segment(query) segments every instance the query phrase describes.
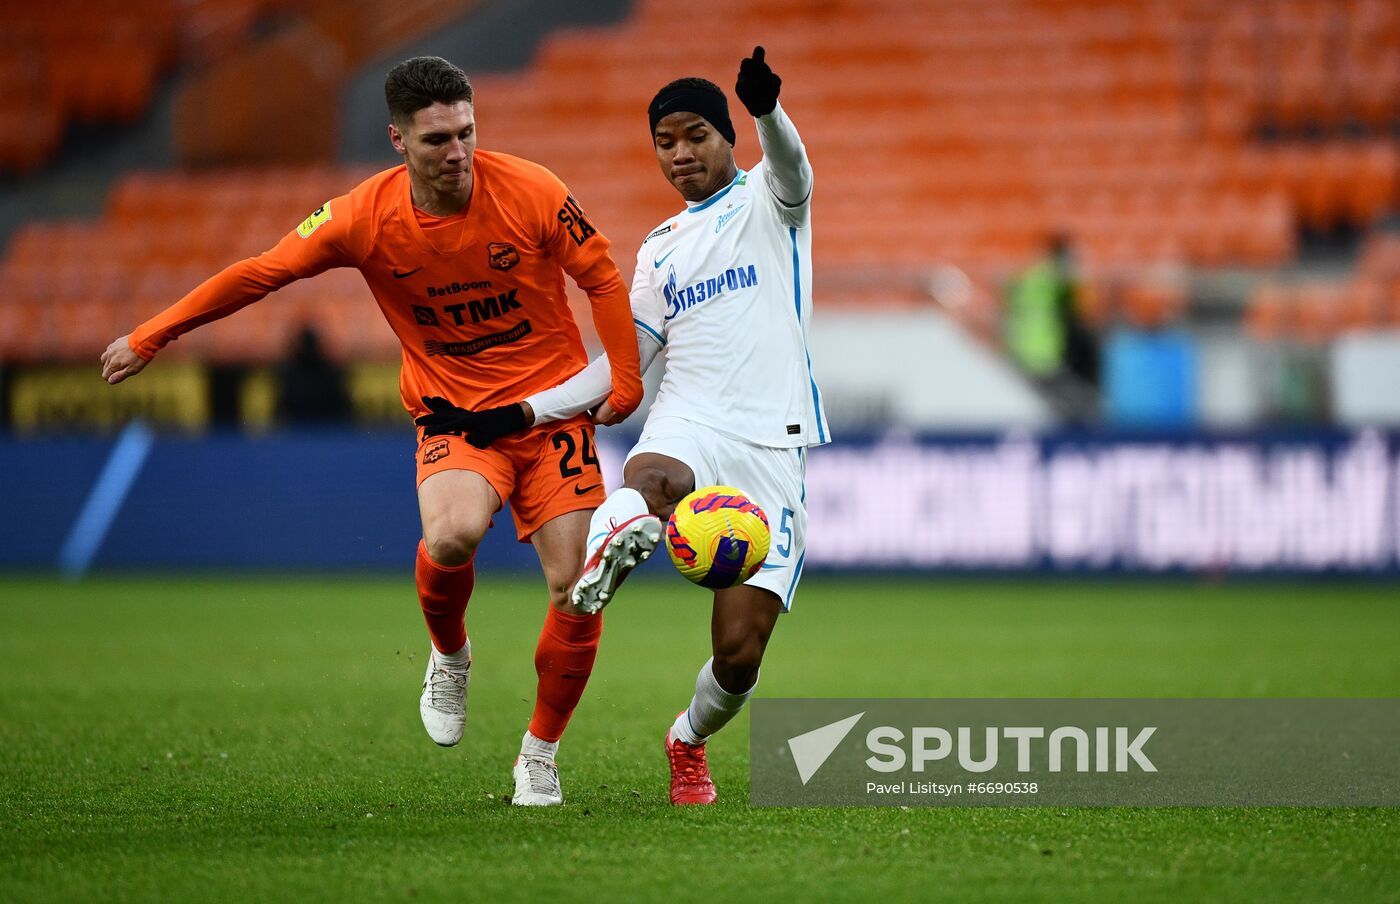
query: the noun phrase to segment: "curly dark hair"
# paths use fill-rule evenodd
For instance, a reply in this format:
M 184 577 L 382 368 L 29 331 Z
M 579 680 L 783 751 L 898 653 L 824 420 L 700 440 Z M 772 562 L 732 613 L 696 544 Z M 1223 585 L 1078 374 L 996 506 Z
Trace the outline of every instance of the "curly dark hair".
M 473 102 L 472 87 L 464 71 L 446 60 L 435 56 L 419 56 L 402 61 L 388 71 L 385 81 L 385 96 L 391 118 L 400 129 L 411 122 L 414 113 L 435 103 L 451 104 L 462 101 Z

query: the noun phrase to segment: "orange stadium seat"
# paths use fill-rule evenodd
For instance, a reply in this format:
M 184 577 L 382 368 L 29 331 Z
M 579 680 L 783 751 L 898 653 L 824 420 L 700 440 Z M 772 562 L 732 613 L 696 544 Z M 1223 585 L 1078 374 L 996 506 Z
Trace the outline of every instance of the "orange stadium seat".
M 21 304 L 7 305 L 0 307 L 0 324 L 5 327 L 0 333 L 0 347 L 3 347 L 6 360 L 21 364 L 43 364 L 58 360 L 48 345 L 48 337 L 44 332 L 51 327 L 45 319 L 45 311 L 42 306 Z
M 236 48 L 247 45 L 260 20 L 275 12 L 295 11 L 336 22 L 367 15 L 380 35 L 395 40 L 432 26 L 440 16 L 458 12 L 466 1 L 429 3 L 424 0 L 358 0 L 350 11 L 336 0 L 53 0 L 0 4 L 0 95 L 8 105 L 18 98 L 20 105 L 0 108 L 0 125 L 7 125 L 10 111 L 24 112 L 24 128 L 0 128 L 0 172 L 24 173 L 38 168 L 53 158 L 68 123 L 133 122 L 151 105 L 158 78 L 182 61 L 217 62 Z
M 1381 283 L 1383 302 L 1386 306 L 1385 318 L 1384 323 L 1390 329 L 1400 329 L 1400 277 L 1396 277 L 1387 283 Z
M 1385 325 L 1388 313 L 1385 282 L 1375 279 L 1359 278 L 1343 286 L 1340 310 L 1338 312 L 1338 328 L 1342 331 L 1359 331 L 1372 330 Z
M 859 275 L 851 303 L 909 297 L 909 274 L 938 262 L 986 275 L 1009 272 L 1034 259 L 1051 233 L 1065 232 L 1089 262 L 1118 280 L 1155 264 L 1277 266 L 1293 256 L 1298 227 L 1375 224 L 1400 201 L 1400 11 L 1391 0 L 1348 0 L 1343 18 L 1324 0 L 1223 4 L 1169 0 L 1147 6 L 1074 0 L 715 0 L 711 25 L 662 0 L 640 0 L 631 18 L 618 26 L 560 32 L 547 39 L 526 71 L 475 76 L 483 146 L 518 153 L 556 169 L 612 241 L 625 274 L 637 241 L 680 204 L 656 172 L 644 129 L 644 108 L 655 88 L 684 69 L 732 86 L 734 61 L 753 46 L 739 36 L 760 35 L 784 78 L 784 101 L 801 127 L 816 169 L 817 262 L 825 272 Z M 319 204 L 367 175 L 365 167 L 264 165 L 198 173 L 133 173 L 118 182 L 96 226 L 29 226 L 16 233 L 2 263 L 15 286 L 27 286 L 33 261 L 60 259 L 77 273 L 42 290 L 69 303 L 104 299 L 89 317 L 126 317 L 122 296 L 154 311 L 226 263 L 269 247 Z M 161 19 L 85 36 L 87 51 L 111 73 L 102 97 L 89 96 L 92 80 L 66 68 L 77 54 L 37 52 L 0 58 L 0 86 L 24 94 L 42 63 L 67 116 L 132 116 L 149 98 L 155 78 L 189 47 L 216 47 L 235 66 L 229 38 L 273 8 L 299 8 L 355 61 L 368 51 L 363 25 L 377 16 L 396 30 L 468 7 L 466 0 L 428 11 L 426 0 L 396 10 L 388 0 L 360 0 L 340 19 L 320 0 L 203 0 L 175 5 L 174 0 L 100 1 L 119 19 Z M 326 322 L 327 347 L 340 356 L 396 354 L 363 286 L 333 275 L 237 318 L 246 328 L 182 344 L 217 355 L 276 360 L 295 318 L 331 308 L 345 313 Z M 1366 287 L 1332 296 L 1320 289 L 1261 288 L 1248 308 L 1254 333 L 1328 335 L 1334 328 L 1384 319 L 1398 269 L 1366 274 Z M 65 120 L 0 131 L 32 145 L 0 141 L 0 166 L 30 165 L 50 152 Z M 1373 129 L 1372 138 L 1255 139 L 1262 126 Z M 26 33 L 47 49 L 73 0 L 62 0 Z M 759 153 L 748 118 L 736 114 L 740 165 L 751 165 Z M 683 65 L 654 51 L 683 27 L 689 47 Z M 25 112 L 0 101 L 0 125 Z M 149 52 L 128 52 L 135 35 L 149 41 Z M 7 322 L 33 317 L 5 305 Z M 588 135 L 588 154 L 578 154 L 579 135 Z
M 1342 323 L 1345 288 L 1342 284 L 1333 282 L 1307 282 L 1295 289 L 1294 299 L 1296 322 L 1296 336 L 1303 342 L 1315 344 L 1331 339 Z
M 1246 333 L 1253 339 L 1260 342 L 1273 342 L 1284 338 L 1290 331 L 1292 324 L 1291 312 L 1293 299 L 1281 285 L 1271 282 L 1263 282 L 1255 287 L 1246 309 L 1245 322 Z

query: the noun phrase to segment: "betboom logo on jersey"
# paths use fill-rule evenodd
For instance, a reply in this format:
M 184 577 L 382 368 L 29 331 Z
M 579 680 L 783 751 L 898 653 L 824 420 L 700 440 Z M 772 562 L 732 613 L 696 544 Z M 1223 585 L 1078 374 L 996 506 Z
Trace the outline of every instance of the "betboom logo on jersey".
M 669 269 L 666 283 L 663 288 L 666 309 L 665 320 L 669 321 L 682 312 L 724 293 L 757 286 L 758 278 L 754 264 L 728 269 L 720 274 L 678 289 L 674 266 Z

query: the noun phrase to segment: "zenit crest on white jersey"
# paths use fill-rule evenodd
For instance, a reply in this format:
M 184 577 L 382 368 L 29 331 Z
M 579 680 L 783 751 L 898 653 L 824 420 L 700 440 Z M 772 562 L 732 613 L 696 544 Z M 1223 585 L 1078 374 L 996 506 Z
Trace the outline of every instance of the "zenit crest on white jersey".
M 782 448 L 818 445 L 830 441 L 821 395 L 812 374 L 807 345 L 812 311 L 810 197 L 797 207 L 786 207 L 767 189 L 762 161 L 749 172 L 740 171 L 727 188 L 660 225 L 641 245 L 630 296 L 637 327 L 662 343 L 666 356 L 665 374 L 649 417 L 677 416 L 761 445 Z

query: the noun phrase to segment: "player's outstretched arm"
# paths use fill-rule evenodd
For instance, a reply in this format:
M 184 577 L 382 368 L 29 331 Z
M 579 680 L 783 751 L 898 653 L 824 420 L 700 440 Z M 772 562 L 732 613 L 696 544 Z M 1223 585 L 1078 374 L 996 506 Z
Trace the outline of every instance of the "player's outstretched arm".
M 562 268 L 588 296 L 593 323 L 604 350 L 615 366 L 609 397 L 614 406 L 629 413 L 642 402 L 643 389 L 633 330 L 628 289 L 609 251 L 610 242 L 594 228 L 563 184 L 551 175 L 554 184 L 549 189 L 564 194 L 564 201 L 557 213 L 544 214 L 546 222 L 554 225 L 547 239 Z M 570 224 L 566 229 L 558 224 Z
M 766 179 L 769 189 L 780 202 L 789 208 L 801 206 L 810 196 L 813 183 L 812 170 L 804 146 L 796 129 L 778 102 L 781 80 L 768 65 L 764 48 L 757 45 L 752 56 L 742 60 L 735 88 L 736 94 L 755 121 L 766 167 Z
M 606 395 L 607 400 L 625 415 L 630 415 L 641 403 L 643 392 L 641 373 L 646 369 L 639 359 L 637 341 L 633 335 L 632 315 L 628 291 L 615 265 L 609 260 L 611 274 L 604 284 L 581 285 L 589 295 L 593 321 L 607 358 L 617 366 L 608 365 L 609 391 Z
M 334 198 L 281 240 L 274 248 L 260 255 L 234 263 L 197 286 L 183 298 L 110 345 L 102 355 L 103 377 L 111 385 L 139 372 L 166 344 L 200 325 L 225 317 L 295 280 L 310 277 L 333 267 L 353 266 L 363 259 L 364 240 L 357 241 L 352 234 L 354 216 L 343 216 L 332 222 L 329 213 L 332 202 L 349 215 L 349 197 Z
M 586 411 L 596 411 L 594 422 L 601 425 L 613 425 L 622 422 L 632 412 L 622 412 L 615 408 L 609 400 L 612 384 L 611 364 L 605 353 L 562 384 L 529 397 L 525 403 L 532 412 L 535 424 L 565 419 Z M 657 356 L 661 346 L 651 334 L 637 330 L 637 341 L 641 372 L 645 373 Z
M 129 335 L 120 337 L 112 342 L 101 356 L 102 372 L 103 379 L 110 384 L 114 385 L 140 372 L 150 360 L 138 354 L 131 348 Z
M 250 258 L 233 265 L 201 284 L 176 303 L 137 327 L 132 333 L 114 340 L 101 355 L 102 377 L 110 384 L 115 384 L 141 371 L 166 344 L 201 324 L 223 317 L 263 297 L 269 292 L 294 279 L 289 275 L 283 279 L 257 258 Z

